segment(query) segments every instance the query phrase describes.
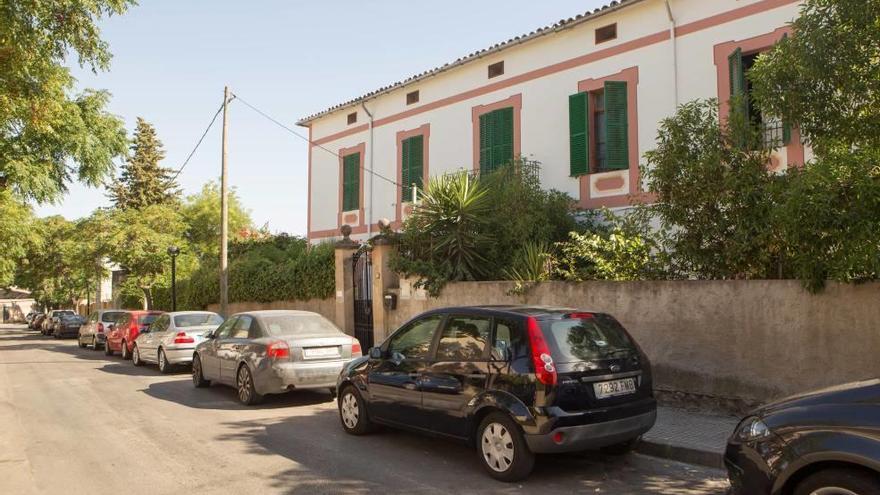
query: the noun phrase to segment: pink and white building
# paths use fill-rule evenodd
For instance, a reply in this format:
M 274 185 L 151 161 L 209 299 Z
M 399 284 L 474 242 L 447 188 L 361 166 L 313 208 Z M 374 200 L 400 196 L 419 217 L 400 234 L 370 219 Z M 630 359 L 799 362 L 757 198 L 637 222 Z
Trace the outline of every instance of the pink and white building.
M 541 184 L 569 193 L 583 208 L 626 207 L 643 195 L 639 169 L 643 154 L 654 146 L 659 121 L 673 114 L 677 105 L 694 99 L 716 97 L 725 102 L 733 92 L 749 90 L 743 76 L 758 53 L 769 48 L 790 31 L 789 24 L 799 13 L 799 0 L 625 0 L 515 38 L 300 120 L 298 124 L 310 129 L 308 238 L 313 242 L 338 237 L 341 225 L 351 225 L 354 238 L 363 239 L 378 231 L 377 222 L 385 217 L 397 228 L 411 209 L 411 184 L 421 187 L 429 177 L 462 169 L 488 170 L 518 154 L 541 162 Z M 797 130 L 766 120 L 767 136 L 775 149 L 770 169 L 803 164 L 811 153 L 801 143 Z M 369 173 L 371 169 L 391 182 Z

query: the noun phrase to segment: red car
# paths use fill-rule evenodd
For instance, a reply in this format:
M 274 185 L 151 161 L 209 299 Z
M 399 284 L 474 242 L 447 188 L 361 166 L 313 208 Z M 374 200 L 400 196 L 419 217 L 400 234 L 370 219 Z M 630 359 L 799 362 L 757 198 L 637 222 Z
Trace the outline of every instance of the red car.
M 136 310 L 134 311 L 125 311 L 114 324 L 111 324 L 109 331 L 106 335 L 106 344 L 104 347 L 105 355 L 111 355 L 115 352 L 119 352 L 124 359 L 130 359 L 134 343 L 141 330 L 149 326 L 160 315 L 164 313 L 161 311 L 154 311 Z

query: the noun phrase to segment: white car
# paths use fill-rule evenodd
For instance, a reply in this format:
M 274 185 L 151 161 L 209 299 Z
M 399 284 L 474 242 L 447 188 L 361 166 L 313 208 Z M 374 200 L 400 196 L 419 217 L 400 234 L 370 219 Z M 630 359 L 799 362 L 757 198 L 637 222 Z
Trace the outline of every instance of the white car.
M 204 311 L 185 311 L 165 313 L 160 316 L 146 329 L 141 331 L 134 344 L 132 351 L 132 363 L 138 367 L 145 363 L 157 363 L 162 373 L 168 373 L 176 365 L 191 365 L 195 347 L 200 343 L 223 322 L 223 318 L 216 313 Z

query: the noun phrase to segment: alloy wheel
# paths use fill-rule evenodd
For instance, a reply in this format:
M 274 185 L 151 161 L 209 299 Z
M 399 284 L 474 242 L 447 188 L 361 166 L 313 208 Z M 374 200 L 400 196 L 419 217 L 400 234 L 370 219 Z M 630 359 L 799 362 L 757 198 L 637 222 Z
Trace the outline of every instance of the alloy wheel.
M 510 433 L 502 424 L 492 422 L 483 431 L 481 442 L 481 450 L 485 461 L 490 468 L 497 472 L 504 472 L 508 470 L 513 462 L 514 456 L 514 446 L 512 437 Z
M 163 350 L 159 349 L 158 360 L 158 365 L 159 369 L 162 373 L 166 371 L 167 364 L 165 355 Z
M 250 386 L 251 388 L 251 376 L 246 366 L 241 366 L 238 376 L 238 393 L 240 401 L 246 404 L 249 402 L 251 393 Z
M 194 385 L 199 386 L 201 382 L 202 375 L 201 372 L 201 368 L 200 359 L 195 358 L 192 363 L 192 378 Z
M 342 399 L 341 410 L 340 410 L 343 422 L 348 429 L 353 429 L 357 426 L 359 418 L 359 408 L 357 399 L 352 392 L 347 392 Z
M 810 495 L 858 495 L 858 494 L 850 490 L 844 488 L 836 487 L 825 487 L 814 490 Z

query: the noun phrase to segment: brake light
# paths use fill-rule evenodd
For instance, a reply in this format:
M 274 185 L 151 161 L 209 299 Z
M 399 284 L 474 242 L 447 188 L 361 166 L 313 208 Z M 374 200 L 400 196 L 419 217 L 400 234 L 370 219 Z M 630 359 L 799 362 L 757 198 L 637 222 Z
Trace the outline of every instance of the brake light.
M 554 363 L 549 348 L 540 328 L 537 321 L 534 317 L 529 317 L 527 321 L 527 329 L 529 337 L 533 362 L 537 379 L 544 385 L 555 385 L 557 381 L 557 375 Z
M 104 333 L 104 328 L 103 323 L 101 323 L 99 322 L 97 326 L 97 333 Z
M 194 343 L 194 341 L 193 337 L 189 336 L 184 332 L 181 332 L 177 333 L 173 342 L 176 344 L 193 343 Z
M 276 341 L 269 344 L 267 350 L 267 356 L 271 359 L 289 359 L 290 353 L 288 344 L 284 341 Z
M 595 314 L 591 313 L 583 312 L 579 312 L 577 313 L 572 313 L 566 316 L 569 318 L 572 319 L 580 319 L 593 318 Z
M 362 349 L 360 344 L 358 340 L 357 339 L 353 339 L 351 349 L 351 353 L 352 357 L 362 356 Z

